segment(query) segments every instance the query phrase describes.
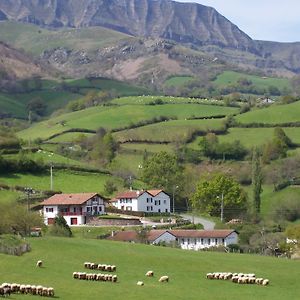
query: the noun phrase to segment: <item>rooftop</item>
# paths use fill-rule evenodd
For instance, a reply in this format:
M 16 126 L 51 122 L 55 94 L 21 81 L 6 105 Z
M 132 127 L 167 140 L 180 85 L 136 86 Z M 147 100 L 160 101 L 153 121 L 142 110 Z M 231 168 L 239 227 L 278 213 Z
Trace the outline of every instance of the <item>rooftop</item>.
M 95 196 L 99 194 L 95 193 L 80 193 L 78 194 L 56 194 L 49 198 L 45 200 L 40 204 L 43 205 L 79 205 L 83 204 L 87 201 L 94 197 Z

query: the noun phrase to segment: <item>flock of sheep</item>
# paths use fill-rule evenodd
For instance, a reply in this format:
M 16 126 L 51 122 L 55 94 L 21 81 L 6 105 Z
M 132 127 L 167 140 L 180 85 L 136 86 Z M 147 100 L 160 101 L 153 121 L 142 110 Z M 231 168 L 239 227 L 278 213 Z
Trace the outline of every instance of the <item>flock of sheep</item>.
M 266 286 L 270 283 L 268 279 L 260 278 L 256 278 L 256 274 L 233 273 L 227 272 L 215 272 L 213 273 L 207 273 L 206 276 L 207 279 L 211 279 L 228 280 L 232 280 L 230 281 L 234 283 L 245 284 L 256 284 Z
M 27 294 L 44 296 L 49 297 L 54 297 L 54 289 L 51 287 L 44 287 L 39 285 L 37 286 L 33 285 L 29 285 L 13 283 L 12 284 L 8 283 L 3 283 L 0 287 L 0 296 L 8 296 L 11 294 L 17 294 L 15 293 L 23 294 Z
M 99 281 L 110 282 L 117 282 L 118 278 L 117 275 L 106 274 L 98 273 L 93 273 L 77 272 L 73 272 L 73 277 L 74 279 L 85 280 Z M 88 262 L 84 262 L 84 267 L 87 269 L 95 270 L 99 270 L 109 272 L 115 272 L 117 268 L 116 267 L 115 265 L 100 264 Z
M 169 282 L 169 277 L 165 275 L 163 276 L 161 276 L 158 281 L 161 282 Z M 145 276 L 150 277 L 154 277 L 154 273 L 151 269 L 150 271 L 147 271 L 145 275 Z M 138 281 L 137 284 L 139 286 L 143 286 L 144 284 L 144 282 L 142 281 Z

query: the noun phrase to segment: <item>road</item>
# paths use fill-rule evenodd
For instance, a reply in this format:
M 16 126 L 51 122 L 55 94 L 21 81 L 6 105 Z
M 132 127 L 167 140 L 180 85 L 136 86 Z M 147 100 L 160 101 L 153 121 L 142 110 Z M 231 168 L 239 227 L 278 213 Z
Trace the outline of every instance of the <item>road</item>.
M 215 226 L 215 223 L 204 218 L 196 216 L 194 216 L 186 214 L 181 214 L 182 217 L 187 219 L 193 222 L 193 220 L 195 224 L 202 224 L 205 230 L 213 230 Z

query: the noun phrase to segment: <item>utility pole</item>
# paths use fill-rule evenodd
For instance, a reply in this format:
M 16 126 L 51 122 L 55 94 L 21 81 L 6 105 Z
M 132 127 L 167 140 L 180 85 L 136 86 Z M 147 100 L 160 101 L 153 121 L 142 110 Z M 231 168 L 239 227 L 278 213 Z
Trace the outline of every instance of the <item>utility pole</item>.
M 175 211 L 175 190 L 179 187 L 174 185 L 173 188 L 172 203 L 173 201 L 172 205 L 173 204 L 172 212 L 174 215 Z
M 222 191 L 221 200 L 221 222 L 223 222 L 224 218 L 224 195 Z
M 51 161 L 50 166 L 50 189 L 52 192 L 53 188 L 53 164 Z

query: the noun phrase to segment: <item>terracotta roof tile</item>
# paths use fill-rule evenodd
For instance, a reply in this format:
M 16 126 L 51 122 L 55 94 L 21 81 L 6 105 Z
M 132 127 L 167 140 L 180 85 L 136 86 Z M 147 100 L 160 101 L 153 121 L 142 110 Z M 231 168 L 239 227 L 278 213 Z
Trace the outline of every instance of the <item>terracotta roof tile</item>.
M 233 232 L 235 232 L 235 230 L 170 230 L 169 232 L 171 233 L 178 238 L 185 238 L 183 237 L 190 238 L 225 238 Z
M 80 205 L 84 203 L 93 197 L 99 194 L 95 193 L 81 193 L 79 194 L 56 194 L 49 198 L 45 200 L 40 204 L 42 205 Z
M 163 190 L 159 189 L 161 190 L 149 190 L 145 191 L 147 192 L 153 196 L 155 197 L 157 195 L 161 192 L 163 192 Z
M 127 198 L 125 199 L 130 199 L 137 198 L 141 193 L 138 194 L 139 191 L 127 191 L 123 192 L 117 195 L 116 198 L 116 199 Z

